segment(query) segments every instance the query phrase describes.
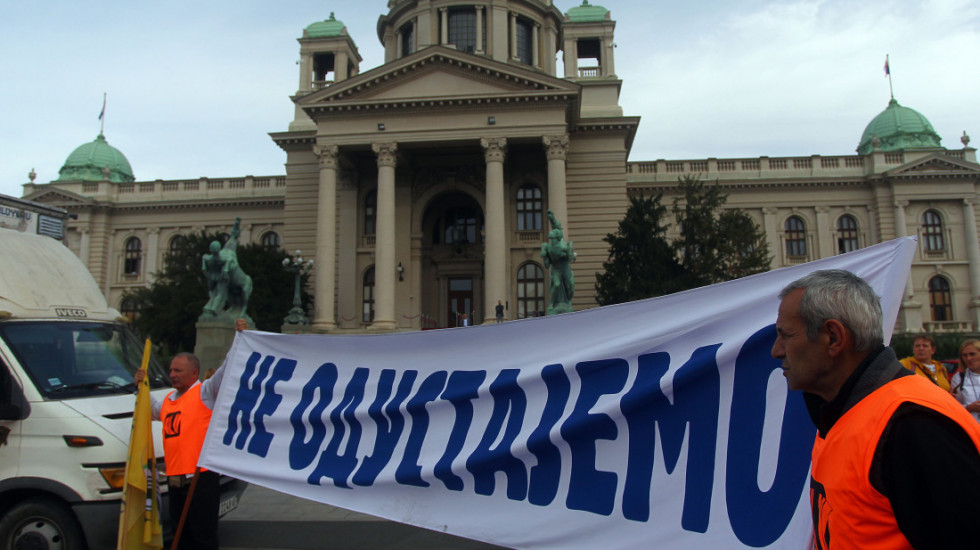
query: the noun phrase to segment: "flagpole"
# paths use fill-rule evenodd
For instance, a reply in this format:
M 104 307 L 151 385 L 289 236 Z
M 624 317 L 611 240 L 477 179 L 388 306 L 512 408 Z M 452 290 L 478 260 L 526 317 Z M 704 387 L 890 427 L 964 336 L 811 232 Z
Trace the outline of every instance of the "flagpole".
M 105 115 L 106 105 L 107 93 L 104 92 L 104 99 L 102 109 L 99 116 L 100 124 L 100 135 L 104 133 L 104 127 Z
M 886 54 L 886 60 L 884 68 L 886 75 L 888 78 L 889 84 L 890 98 L 894 101 L 894 96 L 892 84 L 892 80 L 890 71 L 889 56 L 890 55 Z

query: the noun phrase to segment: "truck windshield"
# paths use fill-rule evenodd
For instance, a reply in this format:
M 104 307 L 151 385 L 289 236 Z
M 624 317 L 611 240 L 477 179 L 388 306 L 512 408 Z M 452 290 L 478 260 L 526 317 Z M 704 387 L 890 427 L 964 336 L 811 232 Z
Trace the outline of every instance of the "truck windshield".
M 140 367 L 144 345 L 126 326 L 117 324 L 94 322 L 25 322 L 7 322 L 0 324 L 0 334 L 45 398 L 59 399 L 135 392 L 133 374 Z M 165 387 L 169 386 L 166 372 L 155 357 L 151 357 L 147 372 L 151 388 Z

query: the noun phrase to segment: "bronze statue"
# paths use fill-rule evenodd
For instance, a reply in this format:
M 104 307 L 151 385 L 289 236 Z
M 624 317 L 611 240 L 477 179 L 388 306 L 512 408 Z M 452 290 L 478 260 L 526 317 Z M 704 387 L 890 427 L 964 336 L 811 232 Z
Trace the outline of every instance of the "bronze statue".
M 208 283 L 209 300 L 205 305 L 200 319 L 217 318 L 225 318 L 233 320 L 247 317 L 246 312 L 247 305 L 253 286 L 251 277 L 244 272 L 239 265 L 236 251 L 240 232 L 240 217 L 237 217 L 231 235 L 223 247 L 219 241 L 213 241 L 210 245 L 210 253 L 202 256 L 202 268 Z
M 548 233 L 549 242 L 541 244 L 541 253 L 545 266 L 551 270 L 550 285 L 550 304 L 547 310 L 547 315 L 552 315 L 574 311 L 571 303 L 574 292 L 574 275 L 569 264 L 575 260 L 575 255 L 573 242 L 565 242 L 561 225 L 549 208 L 547 214 L 552 228 Z

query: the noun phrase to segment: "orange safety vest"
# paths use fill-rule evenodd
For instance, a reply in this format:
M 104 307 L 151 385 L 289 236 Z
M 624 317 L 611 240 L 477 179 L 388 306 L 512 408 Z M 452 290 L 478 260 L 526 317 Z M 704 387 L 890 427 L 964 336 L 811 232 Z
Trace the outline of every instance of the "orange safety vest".
M 913 548 L 898 527 L 890 502 L 872 486 L 869 478 L 873 458 L 881 435 L 896 409 L 903 403 L 912 402 L 940 412 L 960 425 L 980 452 L 980 426 L 969 413 L 946 392 L 920 376 L 906 376 L 888 383 L 861 400 L 835 423 L 825 438 L 817 434 L 812 453 L 811 480 L 811 503 L 815 535 L 815 549 L 894 549 Z
M 207 431 L 212 412 L 200 399 L 200 384 L 196 384 L 175 400 L 171 400 L 172 391 L 163 401 L 160 414 L 163 424 L 163 442 L 167 476 L 192 474 L 195 472 L 200 454 Z

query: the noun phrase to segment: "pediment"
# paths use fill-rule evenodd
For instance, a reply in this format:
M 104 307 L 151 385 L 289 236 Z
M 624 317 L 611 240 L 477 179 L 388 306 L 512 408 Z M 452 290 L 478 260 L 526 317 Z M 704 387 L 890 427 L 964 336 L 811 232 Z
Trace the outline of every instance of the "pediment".
M 316 111 L 325 108 L 354 108 L 358 105 L 417 103 L 422 101 L 463 100 L 487 98 L 569 95 L 578 95 L 579 89 L 574 83 L 527 69 L 456 51 L 445 47 L 435 46 L 333 85 L 328 88 L 294 99 L 304 109 Z
M 75 206 L 90 206 L 95 203 L 92 199 L 58 187 L 49 186 L 45 186 L 22 198 L 36 202 L 56 206 L 63 208 L 69 208 Z
M 903 165 L 887 172 L 888 176 L 911 176 L 953 174 L 959 175 L 968 174 L 980 174 L 980 165 L 959 159 L 937 152 Z

